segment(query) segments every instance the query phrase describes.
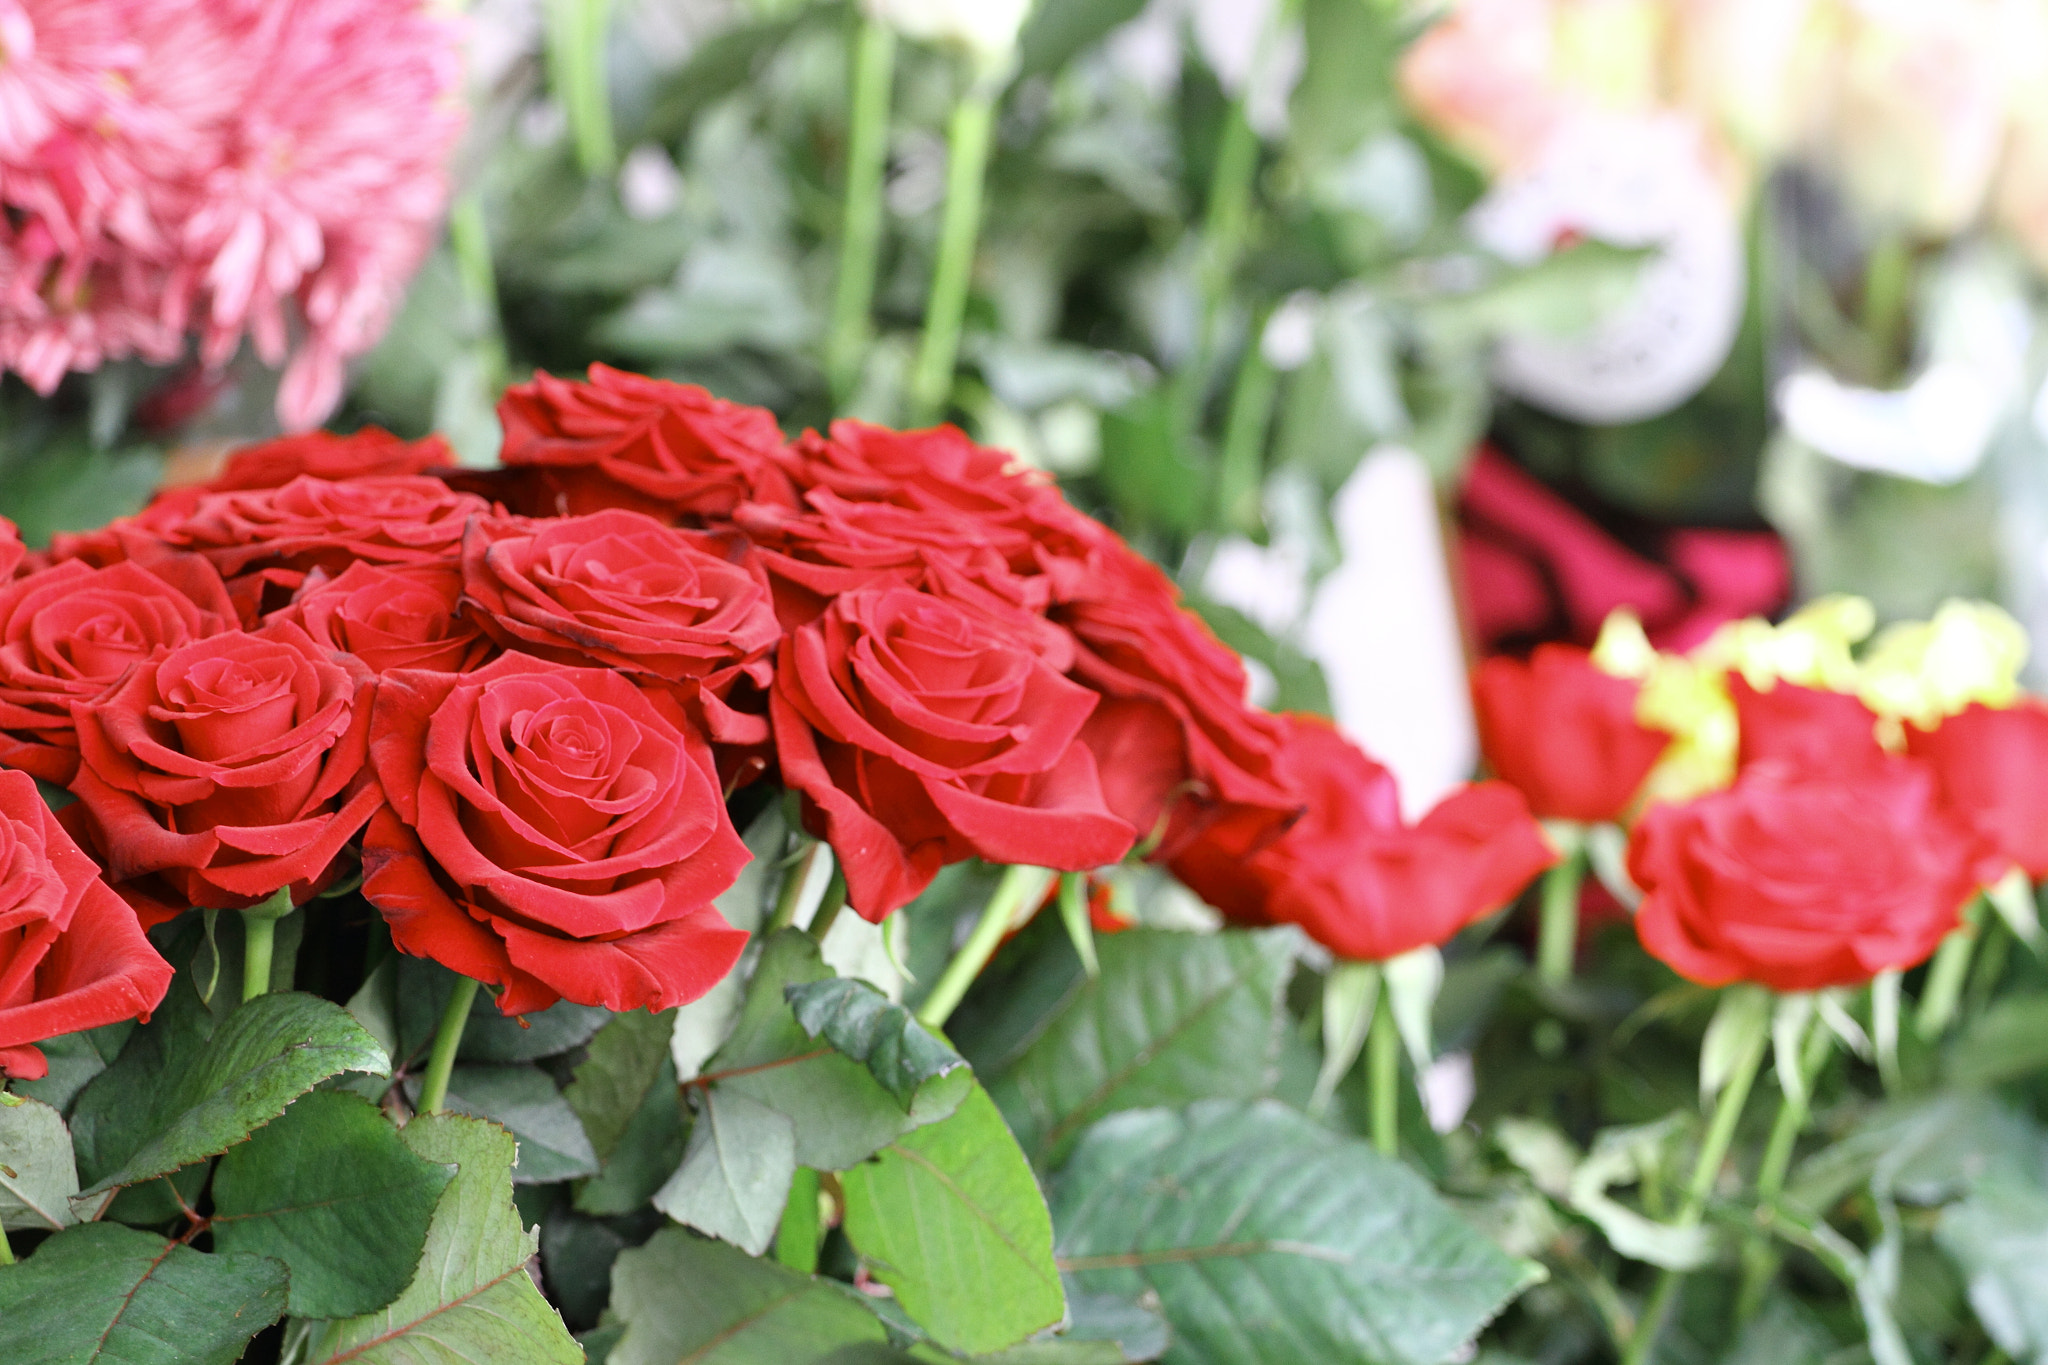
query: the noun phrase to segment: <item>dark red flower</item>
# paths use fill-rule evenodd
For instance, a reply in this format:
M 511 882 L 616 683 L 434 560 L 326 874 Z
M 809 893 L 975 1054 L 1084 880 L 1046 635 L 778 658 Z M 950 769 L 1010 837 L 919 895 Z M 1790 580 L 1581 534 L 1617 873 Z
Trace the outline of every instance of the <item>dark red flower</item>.
M 1763 762 L 1743 772 L 1732 787 L 1680 804 L 1655 804 L 1635 827 L 1629 850 L 1629 873 L 1646 894 L 1635 919 L 1644 948 L 1687 978 L 1711 987 L 1748 980 L 1785 993 L 1858 985 L 1885 970 L 1909 968 L 1924 960 L 1959 922 L 1959 911 L 1977 886 L 1975 841 L 1942 809 L 1931 773 L 1913 760 L 1895 759 L 1825 773 Z
M 322 646 L 357 657 L 375 674 L 410 667 L 452 673 L 472 671 L 499 652 L 494 641 L 485 634 L 475 616 L 461 611 L 463 576 L 458 564 L 439 561 L 417 564 L 381 565 L 357 561 L 333 579 L 315 569 L 287 607 L 270 618 L 294 621 Z
M 187 905 L 224 908 L 248 907 L 288 884 L 302 901 L 325 881 L 338 854 L 381 802 L 365 771 L 371 677 L 359 662 L 320 647 L 296 625 L 280 621 L 252 634 L 238 632 L 208 636 L 134 665 L 110 693 L 76 705 L 80 762 L 71 784 L 113 882 L 157 876 Z
M 1611 676 L 1595 666 L 1586 651 L 1571 646 L 1543 645 L 1525 662 L 1502 656 L 1483 661 L 1473 677 L 1476 718 L 1483 752 L 1494 773 L 1520 791 L 1538 817 L 1586 822 L 1612 821 L 1621 817 L 1671 738 L 1638 722 L 1634 714 L 1640 683 Z
M 729 821 L 709 747 L 672 697 L 639 691 L 620 673 L 509 654 L 465 676 L 399 669 L 381 679 L 371 743 L 375 773 L 390 801 L 364 835 L 364 894 L 384 914 L 399 948 L 500 988 L 499 1006 L 507 1015 L 537 1011 L 562 998 L 616 1010 L 669 1008 L 696 999 L 730 971 L 748 937 L 724 922 L 713 904 L 750 857 Z
M 1035 623 L 980 612 L 956 602 L 891 584 L 843 593 L 818 619 L 784 638 L 771 697 L 771 715 L 783 780 L 805 796 L 807 817 L 820 823 L 846 875 L 851 906 L 876 922 L 917 895 L 941 867 L 975 855 L 996 862 L 1085 871 L 1117 860 L 1132 846 L 1135 831 L 1105 805 L 1095 761 L 1077 738 L 1098 698 L 1063 677 L 1034 648 Z
M 220 577 L 202 558 L 167 554 L 146 566 L 124 561 L 99 570 L 70 560 L 0 587 L 0 762 L 61 786 L 70 783 L 78 764 L 72 704 L 97 700 L 135 663 L 196 640 L 237 629 L 237 616 Z
M 741 501 L 792 503 L 795 496 L 783 467 L 784 438 L 767 410 L 716 399 L 703 389 L 622 372 L 592 364 L 587 384 L 537 373 L 533 382 L 508 388 L 499 406 L 505 466 L 546 469 L 548 486 L 536 496 L 550 510 L 570 516 L 622 507 L 670 521 L 724 519 Z
M 1284 835 L 1249 858 L 1207 839 L 1198 839 L 1169 864 L 1176 876 L 1231 918 L 1249 923 L 1293 923 L 1341 957 L 1375 962 L 1446 941 L 1473 920 L 1504 906 L 1556 858 L 1517 791 L 1501 783 L 1479 783 L 1454 792 L 1411 827 L 1401 820 L 1394 777 L 1320 717 L 1289 715 L 1279 771 L 1307 802 L 1306 812 Z
M 149 1015 L 167 991 L 174 971 L 149 945 L 134 914 L 99 877 L 99 868 L 60 826 L 27 773 L 0 770 L 0 1075 L 29 1079 L 45 1076 L 48 1065 L 35 1043 L 57 1036 Z

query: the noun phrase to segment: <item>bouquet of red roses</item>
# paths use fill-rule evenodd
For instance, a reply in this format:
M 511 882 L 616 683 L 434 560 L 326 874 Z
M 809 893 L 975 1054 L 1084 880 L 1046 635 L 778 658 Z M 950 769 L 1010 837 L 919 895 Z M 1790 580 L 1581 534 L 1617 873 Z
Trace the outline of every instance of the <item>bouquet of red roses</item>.
M 1404 1323 L 1395 1295 L 1361 1264 L 1318 1264 L 1303 1290 L 1388 1315 L 1388 1358 L 1424 1360 L 1458 1347 L 1528 1279 L 1508 1258 L 1367 1145 L 1255 1097 L 1269 1093 L 1281 1041 L 1279 995 L 1302 955 L 1349 964 L 1354 1007 L 1385 964 L 1391 1006 L 1353 1008 L 1308 1107 L 1326 1109 L 1372 1027 L 1403 999 L 1400 970 L 1491 910 L 1554 859 L 1514 789 L 1483 783 L 1402 821 L 1391 776 L 1325 723 L 1247 704 L 1241 664 L 1116 533 L 1072 507 L 1048 480 L 949 428 L 901 433 L 846 421 L 788 441 L 767 412 L 595 367 L 587 384 L 543 376 L 506 394 L 502 468 L 456 469 L 439 439 L 405 441 L 375 430 L 291 438 L 239 451 L 210 483 L 163 490 L 142 513 L 14 557 L 0 592 L 0 827 L 9 841 L 0 939 L 0 1068 L 16 1079 L 0 1139 L 29 1173 L 0 1193 L 9 1226 L 43 1233 L 32 1256 L 0 1278 L 8 1332 L 31 1300 L 73 1305 L 50 1332 L 132 1343 L 169 1325 L 189 1344 L 135 1359 L 232 1359 L 269 1328 L 286 1359 L 450 1359 L 501 1341 L 500 1359 L 576 1359 L 556 1313 L 521 1271 L 534 1249 L 506 1180 L 560 1202 L 546 1237 L 602 1235 L 610 1305 L 596 1332 L 621 1360 L 671 1358 L 664 1332 L 711 1340 L 751 1293 L 812 1299 L 814 1355 L 887 1337 L 961 1355 L 1154 1330 L 1196 1344 L 1214 1330 L 1195 1284 L 1134 1307 L 1131 1211 L 1087 1210 L 1158 1175 L 1089 1165 L 1194 1161 L 1203 1142 L 1293 1154 L 1259 1179 L 1313 1170 L 1428 1232 L 1401 1252 L 1419 1273 L 1459 1269 L 1434 1312 Z M 961 1004 L 1000 1014 L 998 975 L 1043 958 L 1092 1001 L 1062 1013 L 1052 1035 L 995 1042 L 1001 1023 L 943 1033 Z M 1135 928 L 1166 870 L 1246 929 L 1217 936 Z M 587 1248 L 555 1247 L 541 1281 L 570 1320 L 593 1318 Z M 1375 1056 L 1374 1136 L 1391 1153 L 1398 1057 Z M 1150 1111 L 1176 1073 L 1222 1108 Z M 733 1282 L 683 1317 L 660 1295 L 721 1274 Z M 892 972 L 836 970 L 845 942 L 878 945 Z M 1039 1174 L 1072 1206 L 1057 1259 Z M 1243 1179 L 1233 1162 L 1184 1172 L 1186 1180 Z M 1335 1351 L 1356 1331 L 1331 1318 L 1321 1330 Z

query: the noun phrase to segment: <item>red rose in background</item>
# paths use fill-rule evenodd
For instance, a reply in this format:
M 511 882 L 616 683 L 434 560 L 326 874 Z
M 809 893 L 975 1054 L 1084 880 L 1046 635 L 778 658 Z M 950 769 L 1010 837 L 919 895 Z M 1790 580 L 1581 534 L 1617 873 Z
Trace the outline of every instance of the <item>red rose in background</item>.
M 1591 823 L 1618 820 L 1671 740 L 1669 735 L 1639 724 L 1634 715 L 1640 683 L 1607 675 L 1595 666 L 1586 651 L 1571 646 L 1543 645 L 1525 662 L 1502 656 L 1483 661 L 1473 678 L 1476 719 L 1483 753 L 1495 774 L 1520 791 L 1538 817 Z
M 978 445 L 951 424 L 918 431 L 897 431 L 849 419 L 832 422 L 828 436 L 809 430 L 793 445 L 794 476 L 802 489 L 823 488 L 851 502 L 884 502 L 919 510 L 947 511 L 1006 521 L 1036 503 L 1063 499 L 1049 477 L 1019 463 L 1012 454 Z
M 29 1079 L 46 1075 L 47 1063 L 34 1044 L 48 1038 L 138 1017 L 144 1018 L 162 1001 L 174 971 L 149 945 L 134 914 L 99 877 L 99 868 L 58 824 L 27 773 L 0 770 L 0 1075 Z
M 237 629 L 239 623 L 222 580 L 206 561 L 193 555 L 170 555 L 144 566 L 124 561 L 99 570 L 77 560 L 63 563 L 0 587 L 0 762 L 61 786 L 70 782 L 78 764 L 72 704 L 97 699 L 134 663 L 195 640 Z
M 1769 690 L 1755 688 L 1738 672 L 1731 672 L 1727 680 L 1738 718 L 1738 768 L 1763 760 L 1817 772 L 1881 765 L 1886 756 L 1876 737 L 1877 716 L 1855 695 L 1777 681 Z
M 135 665 L 117 687 L 96 701 L 76 705 L 80 766 L 71 784 L 110 879 L 119 883 L 156 874 L 183 900 L 162 910 L 140 909 L 151 921 L 190 906 L 240 909 L 289 884 L 301 901 L 325 880 L 338 853 L 380 803 L 376 787 L 364 771 L 371 677 L 359 662 L 321 648 L 300 627 L 281 621 L 254 634 L 230 633 L 202 639 Z
M 334 483 L 303 475 L 278 488 L 211 494 L 200 500 L 187 518 L 158 530 L 165 543 L 204 554 L 227 577 L 264 569 L 282 570 L 293 584 L 315 568 L 337 576 L 357 560 L 377 564 L 419 564 L 453 559 L 469 521 L 492 510 L 482 499 L 453 490 L 438 479 L 420 476 L 379 476 Z
M 455 465 L 454 453 L 443 437 L 434 434 L 417 441 L 405 440 L 373 425 L 345 435 L 318 431 L 288 436 L 244 447 L 232 453 L 218 474 L 193 488 L 202 492 L 220 492 L 279 488 L 301 476 L 335 482 L 370 477 L 419 475 Z
M 1096 758 L 1110 808 L 1145 836 L 1162 832 L 1158 856 L 1165 858 L 1201 830 L 1244 854 L 1279 834 L 1299 812 L 1303 802 L 1273 770 L 1287 732 L 1279 719 L 1246 703 L 1247 677 L 1240 659 L 1180 604 L 1178 591 L 1162 571 L 1126 548 L 1100 556 L 1085 597 L 1054 609 L 1053 619 L 1070 628 L 1080 646 L 1073 676 L 1105 695 L 1082 736 Z
M 533 382 L 508 388 L 497 410 L 504 430 L 503 464 L 547 470 L 546 488 L 538 495 L 548 511 L 571 515 L 624 507 L 668 520 L 724 518 L 743 500 L 792 503 L 795 495 L 782 468 L 784 440 L 772 414 L 763 409 L 716 399 L 700 387 L 652 379 L 592 364 L 587 384 L 537 373 Z
M 1119 860 L 1132 846 L 1134 830 L 1105 804 L 1094 759 L 1077 738 L 1098 698 L 1061 676 L 1032 646 L 1032 621 L 1014 622 L 897 585 L 847 592 L 815 621 L 784 638 L 771 697 L 771 714 L 783 780 L 803 794 L 845 872 L 852 907 L 875 922 L 916 896 L 942 866 L 976 855 L 995 862 L 1083 871 Z
M 375 771 L 391 803 L 374 818 L 364 840 L 364 893 L 386 918 L 399 948 L 500 988 L 499 1005 L 508 1016 L 543 1009 L 562 998 L 616 1010 L 669 1008 L 698 998 L 732 968 L 749 936 L 727 925 L 711 902 L 732 883 L 750 856 L 729 822 L 709 748 L 671 697 L 642 692 L 610 668 L 576 668 L 510 653 L 466 676 L 400 670 L 381 680 L 371 742 Z
M 1993 709 L 1976 703 L 1929 731 L 1907 726 L 1907 751 L 1932 769 L 1943 803 L 1984 840 L 2001 864 L 1986 880 L 1994 880 L 2008 866 L 2017 865 L 2034 881 L 2048 876 L 2048 703 L 2025 696 L 2011 707 Z
M 1474 630 L 1483 652 L 1492 653 L 1546 639 L 1591 645 L 1609 612 L 1621 606 L 1634 610 L 1660 648 L 1687 649 L 1705 639 L 1720 624 L 1755 614 L 1771 614 L 1787 601 L 1791 587 L 1789 560 L 1781 542 L 1772 533 L 1685 527 L 1659 535 L 1656 561 L 1622 544 L 1576 506 L 1538 481 L 1490 445 L 1482 445 L 1469 465 L 1458 504 L 1460 575 Z
M 271 618 L 294 621 L 322 646 L 358 657 L 375 674 L 399 668 L 416 668 L 447 672 L 469 672 L 499 652 L 473 616 L 461 610 L 463 576 L 458 564 L 441 562 L 390 566 L 356 562 L 332 580 L 316 569 L 289 605 Z
M 1634 830 L 1629 850 L 1629 874 L 1646 893 L 1635 918 L 1646 950 L 1689 979 L 1713 987 L 1746 980 L 1786 993 L 1861 984 L 1882 971 L 1916 966 L 1959 924 L 1959 911 L 1976 887 L 1974 843 L 1939 805 L 1931 774 L 1910 760 L 1895 760 L 1825 775 L 1765 763 L 1743 773 L 1733 787 L 1685 803 L 1653 805 Z
M 1307 801 L 1306 813 L 1284 835 L 1249 858 L 1201 839 L 1174 859 L 1170 868 L 1182 881 L 1231 918 L 1252 923 L 1294 923 L 1342 958 L 1380 962 L 1417 948 L 1444 943 L 1473 920 L 1503 906 L 1556 858 L 1521 797 L 1504 783 L 1480 783 L 1455 791 L 1413 826 L 1402 824 L 1393 775 L 1319 717 L 1289 715 L 1279 770 Z
M 484 520 L 473 525 L 463 546 L 464 589 L 487 631 L 512 648 L 565 663 L 605 665 L 669 684 L 689 683 L 701 687 L 714 737 L 761 743 L 768 736 L 757 717 L 748 725 L 720 701 L 742 679 L 764 688 L 772 675 L 771 652 L 781 637 L 765 572 L 744 539 L 734 534 L 678 530 L 637 512 L 613 510 L 580 517 L 522 524 Z

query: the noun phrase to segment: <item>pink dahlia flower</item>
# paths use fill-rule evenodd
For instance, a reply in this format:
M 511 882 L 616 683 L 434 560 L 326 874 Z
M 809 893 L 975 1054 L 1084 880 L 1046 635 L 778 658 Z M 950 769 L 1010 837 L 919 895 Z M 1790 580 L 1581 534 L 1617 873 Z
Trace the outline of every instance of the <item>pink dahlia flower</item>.
M 278 416 L 291 429 L 315 426 L 340 400 L 346 360 L 372 346 L 428 246 L 447 196 L 446 160 L 461 126 L 459 37 L 452 21 L 416 0 L 0 0 L 0 347 L 0 364 L 47 392 L 64 374 L 130 355 L 161 363 L 179 359 L 193 334 L 204 364 L 223 365 L 246 334 L 265 363 L 285 366 Z

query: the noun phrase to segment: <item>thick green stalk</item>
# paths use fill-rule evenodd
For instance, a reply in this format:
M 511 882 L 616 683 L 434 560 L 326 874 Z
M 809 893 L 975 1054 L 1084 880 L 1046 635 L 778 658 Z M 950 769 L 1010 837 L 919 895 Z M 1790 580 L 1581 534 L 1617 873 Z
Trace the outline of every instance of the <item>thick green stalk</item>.
M 883 183 L 886 166 L 896 38 L 894 28 L 869 14 L 862 19 L 854 50 L 845 193 L 836 291 L 825 364 L 835 402 L 844 403 L 857 384 L 871 328 L 870 315 L 878 269 L 884 217 Z
M 978 975 L 997 950 L 1021 907 L 1032 894 L 1043 894 L 1045 870 L 1024 864 L 1008 867 L 969 938 L 950 961 L 917 1012 L 918 1021 L 933 1029 L 941 1028 L 959 1004 Z
M 1545 875 L 1542 887 L 1537 962 L 1539 977 L 1546 985 L 1561 986 L 1571 981 L 1577 946 L 1580 892 L 1586 864 L 1583 848 L 1574 846 Z
M 548 69 L 555 94 L 567 115 L 579 167 L 586 175 L 608 174 L 617 164 L 604 51 L 609 28 L 610 0 L 548 0 Z
M 423 1081 L 417 1110 L 420 1114 L 437 1112 L 445 1106 L 448 1085 L 460 1043 L 479 983 L 469 977 L 461 977 L 456 982 L 437 1029 Z
M 1397 1158 L 1399 1149 L 1398 1124 L 1400 1072 L 1400 1040 L 1386 989 L 1378 993 L 1367 1041 L 1367 1054 L 1371 1135 L 1374 1146 L 1384 1156 Z
M 1985 911 L 1985 901 L 1981 895 L 1974 898 L 1964 912 L 1961 925 L 1942 940 L 1929 971 L 1915 1016 L 1915 1030 L 1923 1040 L 1933 1041 L 1945 1032 L 1954 1018 L 1981 930 Z
M 263 902 L 240 911 L 245 930 L 243 999 L 245 1003 L 269 991 L 273 964 L 276 921 L 293 910 L 290 888 L 281 888 Z
M 1245 99 L 1241 96 L 1230 105 L 1217 150 L 1205 213 L 1198 281 L 1201 311 L 1195 351 L 1181 377 L 1185 415 L 1192 429 L 1207 380 L 1231 286 L 1243 255 L 1249 230 L 1253 189 L 1261 144 L 1247 117 Z
M 1261 520 L 1259 496 L 1263 481 L 1265 447 L 1278 392 L 1278 375 L 1265 356 L 1260 340 L 1261 327 L 1255 327 L 1241 360 L 1231 395 L 1217 477 L 1217 515 L 1221 527 L 1250 533 Z
M 1760 1031 L 1741 1054 L 1720 1096 L 1675 1222 L 1683 1228 L 1699 1225 L 1715 1181 L 1726 1157 L 1744 1106 L 1759 1069 L 1768 1038 Z M 1623 1357 L 1623 1365 L 1645 1365 L 1663 1321 L 1684 1277 L 1683 1272 L 1663 1269 L 1640 1316 Z
M 933 280 L 926 310 L 925 326 L 910 385 L 911 424 L 925 425 L 942 418 L 951 391 L 980 225 L 986 169 L 994 132 L 997 91 L 990 82 L 977 82 L 956 105 L 949 130 L 947 189 Z
M 1797 1099 L 1791 1089 L 1784 1090 L 1756 1180 L 1756 1203 L 1761 1210 L 1774 1208 L 1783 1190 L 1797 1140 L 1810 1117 L 1812 1088 L 1831 1048 L 1830 1035 L 1825 1022 L 1815 1017 L 1796 1064 L 1800 1067 L 1804 1100 Z M 1738 1320 L 1747 1321 L 1761 1308 L 1763 1296 L 1777 1270 L 1779 1258 L 1767 1238 L 1753 1237 L 1744 1248 L 1744 1275 L 1737 1301 Z
M 16 1262 L 5 1229 L 0 1227 L 0 1266 L 11 1265 Z
M 839 914 L 846 904 L 848 891 L 843 867 L 835 863 L 833 873 L 809 927 L 809 932 L 816 941 L 822 944 Z
M 816 1272 L 822 1231 L 819 1206 L 820 1182 L 819 1173 L 812 1168 L 798 1167 L 792 1182 L 774 1246 L 774 1258 L 784 1266 L 801 1274 L 810 1275 Z
M 793 923 L 814 862 L 822 845 L 820 841 L 807 840 L 804 849 L 787 868 L 772 912 L 762 931 L 764 935 L 771 934 Z

